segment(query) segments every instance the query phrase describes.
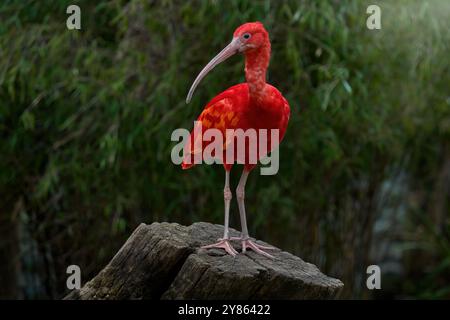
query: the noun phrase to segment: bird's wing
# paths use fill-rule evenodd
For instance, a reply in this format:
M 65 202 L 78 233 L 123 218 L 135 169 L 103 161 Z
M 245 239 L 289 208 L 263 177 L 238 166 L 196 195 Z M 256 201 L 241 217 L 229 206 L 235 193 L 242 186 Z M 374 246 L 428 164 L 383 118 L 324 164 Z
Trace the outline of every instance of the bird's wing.
M 220 131 L 224 140 L 226 131 L 228 129 L 234 129 L 238 127 L 241 119 L 240 113 L 239 111 L 241 106 L 248 102 L 248 86 L 245 84 L 239 84 L 228 89 L 214 98 L 207 104 L 197 120 L 197 124 L 191 133 L 191 136 L 184 149 L 184 158 L 186 161 L 186 157 L 191 158 L 195 155 L 202 152 L 211 141 L 201 141 L 203 134 L 207 129 L 216 129 Z M 187 161 L 182 163 L 183 168 L 190 168 L 193 164 L 188 166 Z M 223 141 L 223 150 L 225 150 L 229 142 Z M 200 133 L 200 123 L 202 135 L 198 134 Z

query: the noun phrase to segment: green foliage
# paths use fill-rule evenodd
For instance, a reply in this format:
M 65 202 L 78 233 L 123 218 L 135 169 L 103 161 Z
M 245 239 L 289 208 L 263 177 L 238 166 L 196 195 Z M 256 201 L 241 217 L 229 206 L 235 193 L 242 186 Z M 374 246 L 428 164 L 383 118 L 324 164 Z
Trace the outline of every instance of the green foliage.
M 202 66 L 228 42 L 234 29 L 243 22 L 261 20 L 270 32 L 273 53 L 268 80 L 280 89 L 291 104 L 291 121 L 280 151 L 280 172 L 275 176 L 251 175 L 247 189 L 249 220 L 252 234 L 300 255 L 346 282 L 345 298 L 367 296 L 359 280 L 369 263 L 376 263 L 368 253 L 378 247 L 373 234 L 374 225 L 387 207 L 380 199 L 383 185 L 393 181 L 400 174 L 408 176 L 402 187 L 408 194 L 399 200 L 406 209 L 402 241 L 417 244 L 427 241 L 433 250 L 423 250 L 436 261 L 429 282 L 437 281 L 437 285 L 407 285 L 396 293 L 429 297 L 449 296 L 441 280 L 449 275 L 449 251 L 437 242 L 449 245 L 448 190 L 449 143 L 450 9 L 448 1 L 374 1 L 382 7 L 382 30 L 372 32 L 365 27 L 367 2 L 359 1 L 174 1 L 33 1 L 5 0 L 0 6 L 0 191 L 11 205 L 22 199 L 24 222 L 33 237 L 54 263 L 53 275 L 62 283 L 61 271 L 71 261 L 81 265 L 86 275 L 96 273 L 139 222 L 169 221 L 187 224 L 200 220 L 223 223 L 223 170 L 219 167 L 199 166 L 185 172 L 170 162 L 171 132 L 178 127 L 190 128 L 205 103 L 212 97 L 235 83 L 244 81 L 242 58 L 234 58 L 215 69 L 197 91 L 190 105 L 185 106 L 184 99 L 191 82 Z M 82 31 L 70 31 L 65 28 L 66 7 L 73 3 L 82 7 Z M 406 249 L 404 277 L 409 271 L 408 253 Z M 442 229 L 438 236 L 429 236 L 433 227 Z M 236 186 L 239 173 L 234 169 L 232 180 Z M 236 213 L 231 224 L 239 227 Z M 425 229 L 424 221 L 433 226 Z

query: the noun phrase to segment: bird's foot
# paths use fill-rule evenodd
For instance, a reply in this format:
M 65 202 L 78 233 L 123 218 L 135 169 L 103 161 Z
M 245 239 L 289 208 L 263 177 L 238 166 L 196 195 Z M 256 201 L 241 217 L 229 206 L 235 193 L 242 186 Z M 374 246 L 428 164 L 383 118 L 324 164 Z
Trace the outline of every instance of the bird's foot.
M 217 243 L 212 244 L 200 247 L 203 249 L 209 249 L 216 248 L 223 249 L 229 254 L 234 257 L 235 256 L 239 253 L 233 248 L 233 247 L 230 242 L 230 239 L 219 238 Z
M 252 250 L 256 252 L 257 253 L 269 258 L 273 259 L 276 258 L 263 250 L 276 250 L 276 248 L 271 246 L 266 246 L 260 245 L 255 242 L 254 242 L 247 237 L 248 238 L 238 237 L 232 237 L 231 240 L 237 240 L 241 241 L 242 247 L 242 253 L 246 253 L 247 248 Z

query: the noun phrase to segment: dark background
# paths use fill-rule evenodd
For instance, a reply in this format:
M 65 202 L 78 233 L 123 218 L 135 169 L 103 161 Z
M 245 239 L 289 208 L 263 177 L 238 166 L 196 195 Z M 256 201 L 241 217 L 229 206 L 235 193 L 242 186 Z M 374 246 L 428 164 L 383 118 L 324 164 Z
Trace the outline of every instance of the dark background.
M 319 266 L 322 271 L 346 283 L 340 298 L 450 298 L 450 228 L 449 205 L 450 165 L 450 1 L 445 1 L 192 1 L 38 1 L 2 0 L 0 6 L 0 298 L 61 298 L 66 292 L 67 265 L 80 265 L 84 283 L 104 266 L 140 222 L 169 221 L 188 225 L 199 220 L 223 224 L 223 167 L 202 165 L 185 172 L 170 162 L 171 134 L 175 128 L 190 128 L 208 100 L 231 85 L 244 81 L 243 57 L 235 57 L 215 69 L 202 84 L 190 104 L 185 106 L 184 98 L 197 72 L 230 41 L 234 29 L 244 22 L 261 20 L 270 32 L 273 53 L 268 75 L 269 82 L 277 86 L 291 104 L 291 120 L 280 150 L 280 170 L 276 176 L 260 176 L 255 169 L 247 185 L 247 210 L 251 234 Z M 378 264 L 382 271 L 382 289 L 374 293 L 365 287 L 366 269 L 369 264 Z M 367 5 L 378 4 L 382 10 L 382 30 L 366 29 Z M 66 29 L 66 7 L 71 4 L 80 5 L 82 31 Z M 239 229 L 237 207 L 233 200 L 231 225 Z M 232 182 L 235 188 L 240 170 L 233 171 Z

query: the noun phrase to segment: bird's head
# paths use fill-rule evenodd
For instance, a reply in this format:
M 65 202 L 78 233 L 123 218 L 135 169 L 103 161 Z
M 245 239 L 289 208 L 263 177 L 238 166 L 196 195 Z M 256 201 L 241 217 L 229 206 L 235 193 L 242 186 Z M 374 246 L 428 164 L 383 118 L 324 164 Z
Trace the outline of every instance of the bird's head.
M 270 47 L 269 35 L 261 22 L 253 22 L 249 23 L 246 23 L 238 27 L 234 32 L 232 41 L 218 54 L 201 70 L 190 89 L 185 103 L 189 103 L 196 88 L 203 78 L 216 66 L 230 57 L 238 53 L 246 54 L 263 47 Z
M 235 31 L 233 35 L 233 42 L 236 38 L 238 43 L 239 48 L 238 51 L 244 53 L 266 46 L 270 45 L 269 37 L 268 33 L 261 22 L 253 22 L 249 23 L 246 23 L 238 27 Z

